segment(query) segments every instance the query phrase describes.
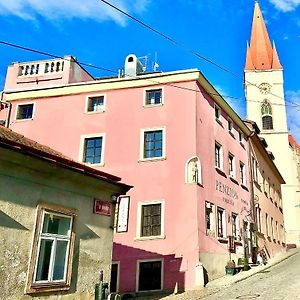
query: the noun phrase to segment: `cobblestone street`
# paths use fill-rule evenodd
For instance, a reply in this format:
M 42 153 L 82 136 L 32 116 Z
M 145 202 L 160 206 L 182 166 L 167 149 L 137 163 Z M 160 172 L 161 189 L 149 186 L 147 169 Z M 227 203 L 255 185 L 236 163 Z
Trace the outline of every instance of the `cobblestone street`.
M 214 300 L 221 299 L 226 300 L 241 299 L 282 300 L 291 300 L 300 299 L 300 278 L 299 274 L 300 270 L 300 254 L 299 250 L 291 250 L 288 255 L 295 254 L 278 263 L 277 262 L 279 261 L 271 262 L 265 267 L 256 267 L 249 271 L 233 276 L 225 276 L 218 280 L 211 282 L 204 290 L 190 291 L 176 295 L 172 295 L 162 298 L 162 300 L 199 300 L 197 299 Z M 250 277 L 245 279 L 248 276 L 253 272 L 257 272 L 259 269 L 259 272 Z

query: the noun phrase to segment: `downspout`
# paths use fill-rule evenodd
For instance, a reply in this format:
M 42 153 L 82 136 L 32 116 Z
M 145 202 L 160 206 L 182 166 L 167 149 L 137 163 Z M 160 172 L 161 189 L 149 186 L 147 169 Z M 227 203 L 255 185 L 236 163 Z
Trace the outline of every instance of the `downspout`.
M 9 102 L 3 101 L 3 99 L 4 91 L 1 92 L 0 103 L 4 103 L 6 107 L 7 109 L 8 107 L 5 123 L 5 127 L 8 128 L 9 128 L 11 114 L 12 104 Z

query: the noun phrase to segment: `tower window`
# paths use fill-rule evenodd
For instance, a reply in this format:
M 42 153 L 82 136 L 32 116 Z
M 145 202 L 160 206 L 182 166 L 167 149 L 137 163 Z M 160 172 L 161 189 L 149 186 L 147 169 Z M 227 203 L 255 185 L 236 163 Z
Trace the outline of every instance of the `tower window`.
M 261 107 L 262 121 L 262 126 L 263 130 L 268 130 L 273 129 L 273 124 L 272 109 L 271 104 L 266 100 L 265 99 Z

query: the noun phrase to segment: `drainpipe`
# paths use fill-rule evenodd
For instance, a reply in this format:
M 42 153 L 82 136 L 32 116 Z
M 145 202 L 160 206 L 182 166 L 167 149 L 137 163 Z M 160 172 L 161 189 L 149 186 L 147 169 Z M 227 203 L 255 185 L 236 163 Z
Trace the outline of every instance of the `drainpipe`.
M 9 102 L 3 101 L 3 99 L 4 91 L 1 92 L 0 103 L 4 103 L 6 106 L 7 109 L 8 107 L 5 123 L 5 127 L 9 128 L 10 119 L 11 115 L 12 104 Z

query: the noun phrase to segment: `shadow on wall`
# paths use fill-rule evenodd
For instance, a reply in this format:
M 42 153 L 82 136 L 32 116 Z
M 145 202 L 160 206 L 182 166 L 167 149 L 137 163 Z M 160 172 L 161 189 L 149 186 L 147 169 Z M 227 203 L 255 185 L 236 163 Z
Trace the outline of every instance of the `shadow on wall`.
M 121 261 L 119 273 L 120 275 L 120 281 L 119 291 L 122 293 L 134 293 L 137 291 L 143 291 L 143 287 L 140 283 L 146 281 L 141 272 L 138 272 L 141 263 L 149 261 L 162 261 L 163 271 L 163 278 L 162 280 L 163 284 L 162 288 L 163 292 L 171 293 L 178 292 L 183 292 L 185 287 L 185 271 L 187 271 L 187 263 L 184 263 L 182 257 L 175 257 L 175 254 L 163 255 L 159 253 L 147 251 L 141 249 L 128 246 L 117 243 L 114 243 L 113 248 L 113 262 Z
M 28 231 L 29 229 L 25 227 L 21 224 L 2 211 L 0 209 L 0 227 L 5 227 L 13 229 L 21 230 L 25 230 Z

